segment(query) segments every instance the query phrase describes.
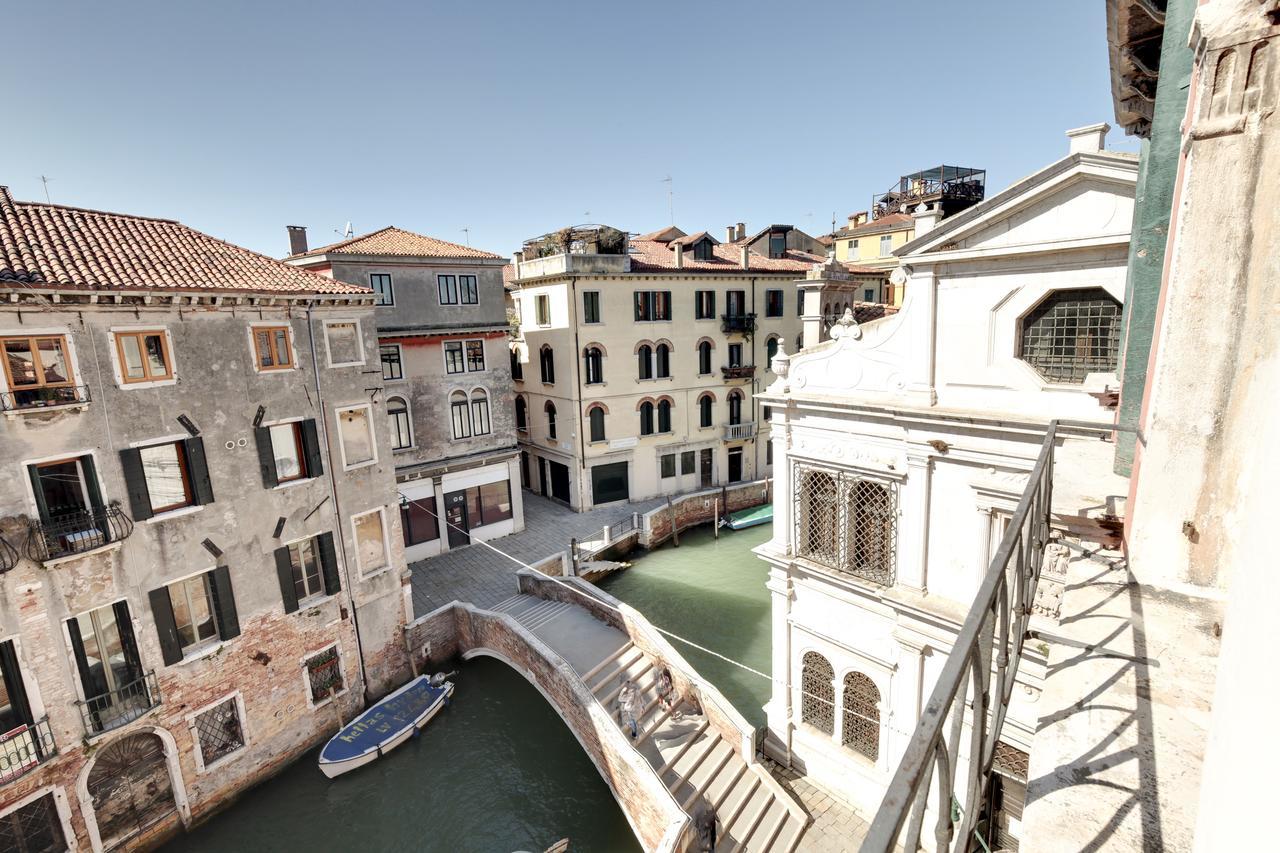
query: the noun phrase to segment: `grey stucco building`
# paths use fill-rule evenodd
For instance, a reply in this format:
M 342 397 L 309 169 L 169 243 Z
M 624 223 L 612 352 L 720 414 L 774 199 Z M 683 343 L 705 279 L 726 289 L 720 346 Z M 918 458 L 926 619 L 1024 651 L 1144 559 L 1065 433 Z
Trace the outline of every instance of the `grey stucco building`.
M 401 522 L 407 559 L 412 562 L 479 540 L 488 540 L 524 529 L 515 423 L 507 310 L 502 273 L 505 259 L 490 253 L 392 227 L 309 251 L 304 228 L 290 226 L 290 263 L 339 280 L 371 288 L 376 295 L 376 325 L 385 394 L 378 401 L 389 427 L 401 504 Z

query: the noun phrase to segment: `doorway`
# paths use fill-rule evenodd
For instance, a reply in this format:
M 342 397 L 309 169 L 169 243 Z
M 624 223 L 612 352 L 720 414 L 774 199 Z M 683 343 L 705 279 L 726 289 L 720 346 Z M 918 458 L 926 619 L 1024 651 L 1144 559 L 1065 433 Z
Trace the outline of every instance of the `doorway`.
M 709 448 L 700 449 L 699 469 L 700 479 L 700 486 L 707 489 L 713 485 L 713 450 Z
M 521 451 L 520 458 L 520 475 L 522 488 L 526 489 L 530 489 L 529 466 L 529 454 L 525 451 Z
M 176 807 L 163 741 L 155 733 L 141 732 L 115 740 L 100 750 L 88 777 L 87 786 L 103 848 L 108 850 L 117 848 L 174 814 Z
M 539 486 L 538 493 L 544 496 L 549 496 L 549 485 L 547 467 L 547 461 L 543 458 L 538 456 L 539 482 Z
M 728 449 L 728 482 L 733 483 L 741 482 L 743 477 L 743 450 L 740 446 Z
M 548 462 L 550 478 L 550 497 L 566 504 L 570 504 L 570 488 L 569 469 L 566 465 L 555 462 Z
M 627 461 L 597 465 L 591 468 L 592 480 L 592 496 L 593 506 L 616 501 L 624 501 L 629 499 L 629 491 Z
M 445 508 L 445 516 L 448 532 L 448 543 L 451 549 L 471 544 L 471 538 L 469 534 L 469 520 L 466 502 L 466 490 L 445 494 L 444 498 Z

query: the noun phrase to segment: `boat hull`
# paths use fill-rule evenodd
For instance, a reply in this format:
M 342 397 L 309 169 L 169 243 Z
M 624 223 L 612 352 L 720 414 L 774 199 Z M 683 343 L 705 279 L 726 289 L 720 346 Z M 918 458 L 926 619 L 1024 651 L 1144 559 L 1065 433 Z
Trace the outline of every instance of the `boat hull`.
M 368 764 L 402 744 L 428 723 L 439 711 L 453 692 L 453 683 L 447 682 L 437 688 L 430 685 L 428 676 L 420 676 L 373 706 L 347 725 L 326 744 L 318 761 L 321 771 L 331 779 Z M 400 707 L 411 704 L 425 690 L 429 698 L 424 707 Z M 387 717 L 394 723 L 389 728 Z

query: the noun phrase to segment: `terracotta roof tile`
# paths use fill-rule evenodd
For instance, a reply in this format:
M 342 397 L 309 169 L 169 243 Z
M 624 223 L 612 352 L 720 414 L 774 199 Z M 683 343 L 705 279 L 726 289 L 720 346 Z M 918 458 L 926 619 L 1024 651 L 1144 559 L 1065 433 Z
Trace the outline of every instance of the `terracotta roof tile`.
M 836 231 L 833 236 L 837 238 L 852 237 L 883 231 L 897 230 L 904 226 L 912 226 L 915 220 L 910 214 L 898 213 L 892 213 L 853 227 L 846 226 Z
M 351 294 L 368 293 L 368 289 L 326 278 L 218 239 L 172 220 L 136 216 L 52 204 L 15 201 L 6 187 L 0 186 L 0 287 L 9 282 L 79 290 L 178 290 Z
M 683 257 L 683 270 L 694 271 L 735 273 L 768 272 L 792 272 L 801 274 L 825 259 L 818 256 L 790 249 L 783 258 L 770 258 L 755 252 L 751 252 L 748 270 L 742 270 L 740 262 L 741 246 L 734 244 L 718 244 L 713 247 L 714 259 L 699 261 L 686 252 Z M 674 251 L 667 243 L 632 238 L 631 243 L 631 272 L 643 272 L 676 269 Z
M 392 226 L 362 236 L 350 238 L 291 257 L 305 257 L 323 254 L 357 254 L 482 259 L 501 259 L 502 256 L 408 231 Z

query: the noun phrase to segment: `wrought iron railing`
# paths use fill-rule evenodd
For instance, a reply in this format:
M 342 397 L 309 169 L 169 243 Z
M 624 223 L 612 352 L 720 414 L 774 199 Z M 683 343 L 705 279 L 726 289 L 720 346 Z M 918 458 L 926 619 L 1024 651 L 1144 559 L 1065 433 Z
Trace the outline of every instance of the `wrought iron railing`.
M 0 411 L 22 411 L 74 404 L 87 404 L 91 399 L 89 385 L 72 385 L 71 386 L 43 387 L 4 392 L 0 394 Z
M 756 316 L 753 312 L 746 314 L 728 314 L 722 315 L 722 332 L 727 333 L 738 333 L 749 334 L 755 331 L 756 325 Z
M 8 541 L 4 536 L 0 535 L 0 574 L 7 572 L 15 567 L 20 557 L 18 550 L 12 545 Z
M 133 520 L 114 504 L 105 508 L 89 509 L 59 515 L 47 521 L 36 519 L 30 520 L 27 543 L 27 554 L 31 559 L 42 562 L 86 552 L 126 538 L 133 532 Z
M 25 725 L 0 736 L 0 786 L 18 778 L 57 753 L 56 747 L 51 727 L 46 717 L 29 725 Z
M 161 698 L 155 671 L 150 671 L 137 679 L 111 691 L 74 703 L 79 707 L 86 732 L 96 734 L 120 727 L 140 717 L 148 711 L 160 704 Z
M 754 421 L 745 423 L 731 424 L 725 424 L 723 427 L 723 439 L 727 441 L 749 439 L 754 435 L 755 427 Z
M 724 380 L 735 380 L 750 379 L 754 377 L 756 369 L 754 365 L 747 365 L 745 366 L 722 366 L 721 370 Z
M 1051 422 L 1024 492 L 986 574 L 862 845 L 862 851 L 919 850 L 927 810 L 933 812 L 933 850 L 968 851 L 1012 692 L 1046 548 L 1049 543 L 1055 437 L 1060 422 Z

